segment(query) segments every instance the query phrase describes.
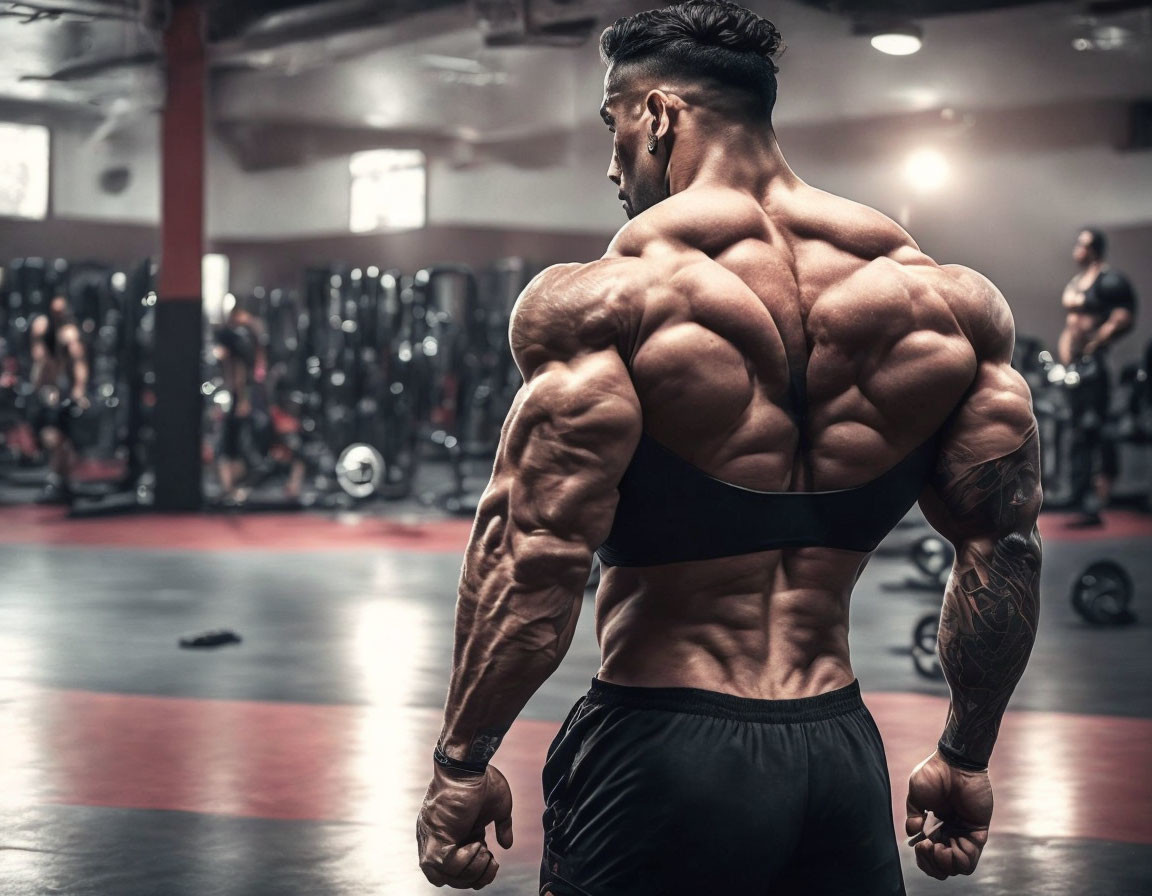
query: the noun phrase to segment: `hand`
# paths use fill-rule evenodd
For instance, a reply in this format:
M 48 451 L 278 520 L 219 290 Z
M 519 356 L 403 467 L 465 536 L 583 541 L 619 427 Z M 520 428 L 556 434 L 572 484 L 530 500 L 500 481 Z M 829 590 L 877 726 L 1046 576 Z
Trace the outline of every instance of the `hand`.
M 969 875 L 974 871 L 987 838 L 993 807 L 993 795 L 988 773 L 963 771 L 948 764 L 938 753 L 934 753 L 913 771 L 909 779 L 906 831 L 914 848 L 918 867 L 928 875 L 940 880 L 959 874 Z M 927 812 L 933 813 L 942 823 L 935 828 L 926 830 Z
M 446 885 L 459 889 L 482 889 L 494 880 L 499 867 L 484 839 L 487 825 L 494 822 L 497 841 L 505 850 L 512 846 L 511 792 L 506 779 L 495 767 L 489 766 L 484 776 L 464 776 L 437 766 L 416 823 L 420 866 L 428 880 L 437 887 Z

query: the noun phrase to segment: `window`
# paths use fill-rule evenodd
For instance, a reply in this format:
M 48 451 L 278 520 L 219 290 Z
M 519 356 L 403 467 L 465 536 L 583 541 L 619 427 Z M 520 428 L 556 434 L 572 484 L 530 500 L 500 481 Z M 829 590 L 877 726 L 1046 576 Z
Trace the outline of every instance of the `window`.
M 49 130 L 43 126 L 0 123 L 0 216 L 36 219 L 41 220 L 47 217 L 49 165 Z
M 426 180 L 425 154 L 415 150 L 373 150 L 352 154 L 350 161 L 351 182 L 350 229 L 354 232 L 415 229 L 425 226 Z
M 226 298 L 229 293 L 230 262 L 227 255 L 211 253 L 202 256 L 202 292 L 204 313 L 209 322 L 214 325 L 222 323 L 229 310 L 226 306 Z

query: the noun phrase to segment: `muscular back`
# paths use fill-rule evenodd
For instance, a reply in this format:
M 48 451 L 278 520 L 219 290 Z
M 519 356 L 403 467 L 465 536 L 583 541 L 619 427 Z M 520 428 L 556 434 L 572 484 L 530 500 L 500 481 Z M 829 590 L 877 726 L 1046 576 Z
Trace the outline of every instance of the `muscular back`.
M 635 282 L 630 309 L 635 323 L 628 365 L 650 434 L 708 472 L 737 484 L 765 490 L 811 490 L 840 488 L 862 483 L 889 468 L 939 428 L 973 379 L 976 357 L 962 325 L 964 292 L 973 289 L 974 275 L 934 265 L 895 224 L 870 209 L 805 188 L 821 203 L 826 222 L 790 214 L 789 206 L 767 213 L 748 197 L 733 191 L 689 191 L 669 199 L 623 230 L 609 252 L 631 260 L 620 268 Z M 791 377 L 802 377 L 807 395 L 807 424 L 802 433 L 788 392 Z M 723 210 L 705 231 L 695 210 L 704 203 Z M 794 205 L 810 208 L 814 197 L 799 196 Z
M 671 197 L 626 225 L 599 263 L 550 269 L 528 287 L 513 320 L 513 347 L 527 380 L 525 403 L 548 402 L 546 370 L 559 382 L 561 365 L 569 370 L 568 387 L 587 398 L 582 406 L 565 408 L 574 429 L 584 414 L 597 414 L 604 446 L 600 467 L 592 473 L 573 455 L 566 482 L 570 490 L 587 489 L 582 506 L 597 516 L 572 525 L 572 535 L 594 550 L 611 525 L 615 489 L 642 430 L 706 473 L 732 484 L 765 491 L 831 490 L 864 484 L 890 468 L 948 423 L 976 381 L 980 362 L 1011 345 L 1010 319 L 995 288 L 969 270 L 936 265 L 895 224 L 875 211 L 802 185 L 773 194 L 768 204 L 727 189 L 694 188 Z M 603 652 L 602 678 L 625 684 L 701 687 L 759 697 L 801 696 L 849 683 L 852 677 L 847 645 L 848 601 L 867 554 L 833 548 L 803 548 L 641 568 L 606 568 L 597 598 L 597 628 Z M 531 470 L 534 462 L 511 442 L 498 458 L 493 482 Z M 509 516 L 531 531 L 539 508 L 517 508 L 512 496 Z M 567 502 L 560 496 L 548 515 L 553 529 Z M 577 365 L 597 372 L 579 388 Z M 804 414 L 796 405 L 794 381 L 804 393 Z M 506 435 L 519 428 L 515 408 Z

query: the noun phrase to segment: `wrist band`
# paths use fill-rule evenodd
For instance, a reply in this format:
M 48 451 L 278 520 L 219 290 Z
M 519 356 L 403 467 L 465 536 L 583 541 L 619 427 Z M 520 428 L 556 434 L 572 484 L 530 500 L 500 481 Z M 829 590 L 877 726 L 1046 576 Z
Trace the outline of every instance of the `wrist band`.
M 444 753 L 438 742 L 433 754 L 434 760 L 439 767 L 474 776 L 481 776 L 486 773 L 487 761 L 475 762 L 456 760 L 449 757 Z
M 942 740 L 938 743 L 937 750 L 946 763 L 958 769 L 971 772 L 986 772 L 988 768 L 987 763 L 978 763 L 971 760 L 949 747 Z

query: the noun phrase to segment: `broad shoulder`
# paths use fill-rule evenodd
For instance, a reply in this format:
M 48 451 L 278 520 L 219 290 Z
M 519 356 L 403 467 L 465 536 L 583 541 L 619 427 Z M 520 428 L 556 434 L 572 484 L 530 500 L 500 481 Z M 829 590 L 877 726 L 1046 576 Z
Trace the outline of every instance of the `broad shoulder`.
M 898 338 L 914 333 L 932 332 L 960 337 L 969 345 L 974 360 L 1009 362 L 1013 352 L 1014 326 L 1008 303 L 992 282 L 977 272 L 959 265 L 940 265 L 917 249 L 905 247 L 850 267 L 849 272 L 820 293 L 807 316 L 807 328 L 816 338 L 827 337 L 835 341 L 852 340 L 864 348 L 879 336 Z
M 940 266 L 945 284 L 941 291 L 980 360 L 1009 362 L 1012 356 L 1015 339 L 1014 320 L 1007 300 L 996 286 L 984 275 L 961 265 L 948 264 Z
M 1102 292 L 1108 297 L 1127 294 L 1132 291 L 1131 281 L 1121 272 L 1110 267 L 1101 272 L 1094 284 L 1098 292 Z
M 1014 321 L 1007 301 L 999 290 L 987 277 L 965 266 L 953 264 L 940 265 L 917 250 L 897 253 L 872 260 L 864 270 L 887 280 L 890 286 L 922 308 L 929 301 L 951 320 L 971 345 L 978 360 L 1007 361 L 1011 359 L 1014 343 Z
M 525 287 L 513 310 L 510 325 L 510 341 L 513 354 L 522 372 L 526 374 L 548 361 L 567 360 L 590 352 L 614 350 L 627 357 L 637 329 L 644 292 L 654 279 L 653 266 L 635 258 L 608 257 L 590 263 L 553 265 L 540 273 Z
M 800 206 L 804 215 L 793 214 L 789 223 L 793 234 L 827 244 L 858 258 L 862 263 L 849 277 L 853 293 L 860 293 L 860 287 L 881 294 L 895 292 L 918 304 L 931 295 L 943 312 L 951 317 L 972 345 L 978 358 L 1011 358 L 1014 335 L 1013 320 L 1007 301 L 990 280 L 972 269 L 959 265 L 938 263 L 920 249 L 907 232 L 895 222 L 875 209 L 807 186 Z

